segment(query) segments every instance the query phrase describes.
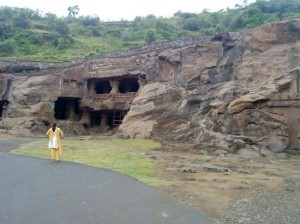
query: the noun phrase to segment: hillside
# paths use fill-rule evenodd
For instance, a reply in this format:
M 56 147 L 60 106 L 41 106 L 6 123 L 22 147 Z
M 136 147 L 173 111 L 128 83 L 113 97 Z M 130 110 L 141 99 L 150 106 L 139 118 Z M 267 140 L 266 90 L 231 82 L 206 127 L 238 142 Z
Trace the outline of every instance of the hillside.
M 142 46 L 150 43 L 174 40 L 184 36 L 209 35 L 218 32 L 222 32 L 235 31 L 257 27 L 271 22 L 296 18 L 300 18 L 300 0 L 258 0 L 250 5 L 238 5 L 233 9 L 228 9 L 216 12 L 210 12 L 205 10 L 198 14 L 178 11 L 170 18 L 155 17 L 154 15 L 149 15 L 145 17 L 137 17 L 132 21 L 122 21 L 106 22 L 95 16 L 76 17 L 76 11 L 72 11 L 68 17 L 59 17 L 54 14 L 44 14 L 39 11 L 35 10 L 20 8 L 0 7 L 0 59 L 11 59 L 45 61 L 62 61 L 94 55 L 100 55 L 107 52 L 126 50 Z

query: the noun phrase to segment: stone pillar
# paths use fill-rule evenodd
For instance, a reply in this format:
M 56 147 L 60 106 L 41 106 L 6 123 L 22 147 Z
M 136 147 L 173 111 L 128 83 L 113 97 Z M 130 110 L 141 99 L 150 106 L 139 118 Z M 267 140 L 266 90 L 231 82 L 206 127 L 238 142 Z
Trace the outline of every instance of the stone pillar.
M 94 81 L 93 83 L 91 80 L 90 86 L 89 95 L 94 95 L 96 93 L 95 89 L 96 85 Z
M 90 111 L 84 110 L 82 114 L 81 123 L 89 125 L 91 124 L 91 117 L 89 112 Z
M 75 109 L 75 105 L 74 101 L 67 101 L 66 110 L 67 110 L 66 113 L 67 116 L 65 117 L 70 120 L 71 120 L 71 121 L 76 119 Z
M 108 118 L 106 113 L 101 113 L 101 122 L 100 126 L 103 127 L 107 127 L 108 125 Z
M 84 99 L 88 94 L 88 80 L 86 79 L 84 79 L 83 87 Z
M 139 90 L 144 86 L 146 85 L 146 79 L 143 79 L 139 78 L 138 81 L 139 86 Z
M 112 88 L 110 93 L 112 94 L 115 93 L 119 93 L 119 81 L 114 81 L 110 80 L 110 82 L 111 88 Z

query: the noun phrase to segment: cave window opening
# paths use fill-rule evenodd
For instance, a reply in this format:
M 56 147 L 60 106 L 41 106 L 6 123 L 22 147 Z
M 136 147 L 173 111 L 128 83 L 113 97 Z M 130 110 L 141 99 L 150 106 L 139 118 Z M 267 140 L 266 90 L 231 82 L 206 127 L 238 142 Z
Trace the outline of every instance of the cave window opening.
M 63 82 L 63 86 L 68 86 L 69 84 L 69 80 L 68 79 L 64 79 Z
M 77 81 L 75 80 L 71 80 L 71 86 L 73 87 L 77 87 Z
M 139 88 L 139 84 L 137 79 L 133 78 L 128 78 L 126 79 L 120 80 L 119 88 L 119 92 L 121 93 L 134 92 L 138 92 Z
M 107 80 L 103 80 L 105 81 L 98 82 L 95 87 L 95 90 L 96 94 L 108 94 L 110 93 L 112 88 L 109 81 Z
M 69 98 L 59 97 L 55 102 L 54 106 L 55 118 L 59 120 L 72 120 L 77 121 L 81 119 L 82 113 L 82 112 L 79 107 L 79 99 L 77 98 Z

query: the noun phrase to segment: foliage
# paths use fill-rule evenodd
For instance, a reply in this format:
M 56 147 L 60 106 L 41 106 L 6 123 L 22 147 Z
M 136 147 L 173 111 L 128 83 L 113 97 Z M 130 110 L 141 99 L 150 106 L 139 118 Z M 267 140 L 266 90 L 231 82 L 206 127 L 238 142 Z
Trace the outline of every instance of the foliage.
M 153 30 L 149 30 L 146 35 L 145 38 L 146 43 L 149 44 L 155 41 L 156 40 L 155 31 Z
M 14 46 L 11 41 L 8 40 L 2 43 L 0 43 L 0 56 L 7 56 L 12 54 L 14 49 Z
M 48 21 L 48 27 L 52 30 L 57 32 L 63 35 L 67 35 L 69 33 L 69 29 L 66 21 L 62 19 L 53 18 L 49 20 Z
M 49 61 L 61 61 L 91 55 L 98 55 L 107 52 L 125 50 L 138 47 L 155 42 L 174 40 L 182 36 L 189 35 L 210 35 L 217 32 L 226 32 L 257 27 L 271 22 L 289 19 L 300 18 L 300 0 L 257 0 L 253 3 L 247 4 L 248 1 L 244 0 L 241 5 L 237 5 L 232 9 L 221 10 L 217 12 L 211 12 L 204 10 L 200 13 L 192 13 L 179 11 L 174 13 L 173 17 L 167 18 L 157 17 L 151 14 L 144 17 L 138 16 L 134 20 L 130 21 L 123 20 L 110 22 L 101 21 L 98 16 L 85 16 L 77 17 L 79 10 L 78 5 L 68 7 L 68 17 L 59 17 L 51 13 L 43 14 L 38 11 L 25 8 L 15 8 L 0 6 L 0 47 L 6 51 L 0 53 L 1 58 L 23 59 Z
M 13 24 L 16 28 L 29 29 L 30 27 L 30 22 L 26 15 L 24 14 L 19 14 L 13 18 Z
M 73 6 L 71 6 L 66 9 L 69 11 L 68 15 L 72 17 L 75 17 L 79 12 L 79 6 L 77 5 Z
M 80 19 L 82 20 L 82 24 L 85 26 L 95 26 L 99 25 L 100 20 L 99 17 L 95 16 L 97 17 L 85 16 L 87 17 L 81 17 Z
M 194 17 L 195 18 L 189 18 L 185 20 L 183 25 L 183 29 L 192 31 L 196 31 L 200 29 L 200 23 L 199 19 L 198 19 Z

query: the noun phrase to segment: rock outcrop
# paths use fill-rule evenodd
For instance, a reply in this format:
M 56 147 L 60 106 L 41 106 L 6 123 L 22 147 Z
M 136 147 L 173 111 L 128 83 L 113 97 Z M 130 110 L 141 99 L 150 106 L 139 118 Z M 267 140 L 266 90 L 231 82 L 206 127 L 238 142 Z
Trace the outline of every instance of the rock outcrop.
M 210 38 L 203 38 L 198 42 L 190 42 L 184 45 L 167 45 L 161 49 L 153 47 L 139 53 L 121 54 L 96 58 L 88 58 L 67 63 L 56 64 L 22 62 L 24 68 L 15 62 L 0 62 L 0 79 L 1 95 L 0 102 L 2 117 L 0 124 L 1 133 L 24 134 L 41 133 L 46 130 L 51 122 L 63 118 L 57 115 L 60 111 L 56 108 L 58 100 L 64 100 L 74 111 L 59 122 L 69 134 L 80 134 L 99 133 L 92 126 L 100 125 L 100 131 L 114 129 L 121 136 L 131 138 L 153 138 L 182 147 L 216 155 L 249 151 L 257 154 L 264 148 L 274 151 L 280 151 L 290 148 L 300 148 L 300 99 L 299 95 L 300 83 L 300 20 L 294 20 L 274 23 L 256 29 L 244 31 L 238 35 L 228 34 L 219 34 Z M 119 110 L 127 113 L 121 125 L 110 122 L 110 117 L 115 115 L 106 112 Z M 122 82 L 126 85 L 131 81 L 133 88 L 127 93 L 122 90 Z M 99 115 L 102 120 L 98 124 L 94 117 L 102 111 L 107 111 Z M 102 124 L 110 124 L 110 128 L 105 128 Z

